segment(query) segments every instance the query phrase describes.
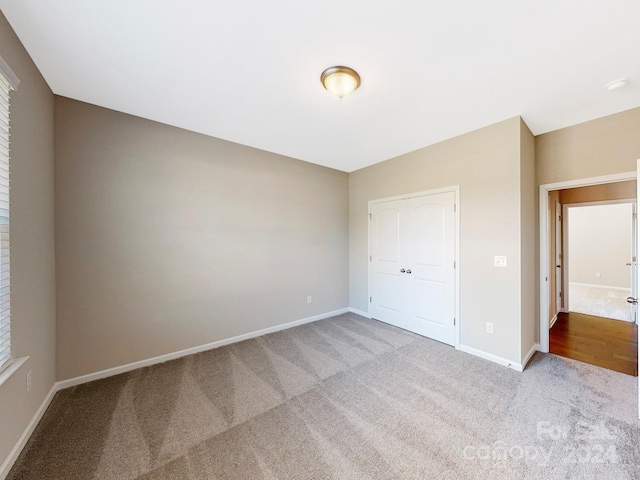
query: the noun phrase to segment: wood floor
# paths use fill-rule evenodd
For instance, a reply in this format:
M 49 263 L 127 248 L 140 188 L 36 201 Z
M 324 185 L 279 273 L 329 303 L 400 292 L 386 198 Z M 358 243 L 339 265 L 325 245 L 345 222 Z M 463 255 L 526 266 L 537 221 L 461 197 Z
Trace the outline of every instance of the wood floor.
M 560 313 L 556 322 L 550 331 L 550 352 L 562 356 L 631 375 L 638 376 L 638 326 L 633 323 L 576 313 Z

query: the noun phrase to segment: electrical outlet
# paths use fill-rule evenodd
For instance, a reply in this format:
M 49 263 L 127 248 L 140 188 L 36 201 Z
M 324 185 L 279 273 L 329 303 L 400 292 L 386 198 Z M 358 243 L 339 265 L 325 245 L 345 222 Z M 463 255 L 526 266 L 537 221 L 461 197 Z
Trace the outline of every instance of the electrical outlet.
M 307 299 L 307 304 L 311 304 L 312 302 L 312 296 L 308 296 Z
M 494 332 L 494 324 L 492 323 L 487 322 L 486 325 L 486 332 L 490 334 L 493 334 Z
M 32 384 L 32 373 L 30 370 L 27 374 L 26 379 L 26 389 L 27 393 L 30 392 Z
M 601 274 L 600 272 L 596 272 L 595 275 L 596 278 L 601 278 Z

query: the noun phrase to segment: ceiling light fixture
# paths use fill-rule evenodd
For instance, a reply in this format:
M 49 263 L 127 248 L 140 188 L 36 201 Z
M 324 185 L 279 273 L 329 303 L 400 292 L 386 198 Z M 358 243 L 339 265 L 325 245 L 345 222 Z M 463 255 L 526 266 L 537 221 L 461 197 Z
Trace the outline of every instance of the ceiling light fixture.
M 358 73 L 351 68 L 344 66 L 334 66 L 326 69 L 321 76 L 321 81 L 325 89 L 334 95 L 341 98 L 354 92 L 360 85 L 360 77 Z
M 611 82 L 606 85 L 606 90 L 611 91 L 616 90 L 624 88 L 627 84 L 628 83 L 626 79 L 619 79 Z

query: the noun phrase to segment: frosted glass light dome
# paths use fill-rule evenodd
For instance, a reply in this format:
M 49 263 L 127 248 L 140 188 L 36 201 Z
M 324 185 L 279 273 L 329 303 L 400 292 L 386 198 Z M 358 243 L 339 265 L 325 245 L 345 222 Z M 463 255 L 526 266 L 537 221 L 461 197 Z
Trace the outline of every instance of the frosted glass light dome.
M 342 66 L 336 66 L 326 69 L 321 76 L 321 81 L 326 90 L 340 98 L 350 94 L 356 90 L 360 85 L 360 76 L 356 71 L 348 67 Z

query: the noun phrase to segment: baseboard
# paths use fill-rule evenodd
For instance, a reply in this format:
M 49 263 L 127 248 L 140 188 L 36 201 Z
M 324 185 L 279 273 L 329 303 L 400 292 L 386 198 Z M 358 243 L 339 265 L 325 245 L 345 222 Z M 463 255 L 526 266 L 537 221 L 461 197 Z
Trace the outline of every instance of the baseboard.
M 0 468 L 0 480 L 5 480 L 9 473 L 29 439 L 46 411 L 58 390 L 58 384 L 54 384 L 22 434 L 5 460 Z
M 57 383 L 58 391 L 92 381 L 101 379 L 149 366 L 180 358 L 186 356 L 217 348 L 267 334 L 276 332 L 349 312 L 348 308 L 341 309 L 275 326 L 244 334 L 183 350 L 147 359 L 108 369 L 84 375 L 61 381 Z
M 523 360 L 522 366 L 522 370 L 519 371 L 524 371 L 528 363 L 535 353 L 540 350 L 540 345 L 538 344 L 534 344 Z
M 371 316 L 366 312 L 350 307 L 348 309 L 349 312 L 368 318 L 371 318 Z
M 556 313 L 553 318 L 552 318 L 550 322 L 549 329 L 551 329 L 554 325 L 556 322 L 558 318 L 558 313 Z
M 498 356 L 467 346 L 461 344 L 459 346 L 459 350 L 466 353 L 491 361 L 495 363 L 517 371 L 522 372 L 524 367 L 521 364 L 513 362 Z
M 570 282 L 569 285 L 573 285 L 585 287 L 603 289 L 621 291 L 625 291 L 630 292 L 631 290 L 630 288 L 613 286 L 600 285 L 583 283 L 575 282 Z

